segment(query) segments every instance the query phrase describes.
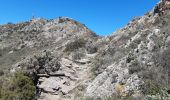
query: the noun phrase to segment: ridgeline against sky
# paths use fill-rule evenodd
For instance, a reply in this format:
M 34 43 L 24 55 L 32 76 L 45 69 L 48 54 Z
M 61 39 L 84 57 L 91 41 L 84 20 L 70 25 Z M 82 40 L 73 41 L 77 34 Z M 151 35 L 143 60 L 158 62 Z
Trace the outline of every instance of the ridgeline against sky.
M 106 35 L 110 34 L 114 31 L 127 24 L 133 17 L 137 16 L 141 16 L 151 9 L 160 0 L 49 0 L 24 0 L 20 1 L 16 0 L 1 0 L 0 7 L 0 24 L 4 24 L 10 22 L 14 23 L 28 20 L 32 17 L 31 16 L 47 18 L 49 19 L 54 18 L 61 16 L 69 17 L 79 21 L 85 24 L 95 32 L 100 35 Z

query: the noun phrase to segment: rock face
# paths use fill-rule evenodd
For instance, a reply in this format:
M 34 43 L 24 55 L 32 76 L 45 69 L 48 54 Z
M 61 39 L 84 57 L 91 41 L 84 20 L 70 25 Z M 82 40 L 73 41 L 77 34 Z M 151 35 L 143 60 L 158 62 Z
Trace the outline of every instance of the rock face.
M 108 67 L 102 74 L 98 75 L 95 79 L 87 88 L 86 95 L 94 97 L 99 97 L 110 96 L 114 94 L 119 94 L 124 96 L 134 94 L 139 92 L 140 85 L 144 84 L 143 83 L 138 77 L 138 76 L 134 74 L 132 75 L 129 74 L 128 69 L 124 68 L 121 68 L 121 65 L 114 64 L 109 66 Z M 134 93 L 131 92 L 133 91 Z
M 168 0 L 161 0 L 161 1 L 154 9 L 154 13 L 158 13 L 160 15 L 164 14 L 166 11 L 170 10 L 170 2 L 169 4 L 170 1 Z
M 57 19 L 50 20 L 40 19 L 33 19 L 27 22 L 15 24 L 0 25 L 0 67 L 7 72 L 14 73 L 18 70 L 22 71 L 27 75 L 32 78 L 37 88 L 37 94 L 38 100 L 78 100 L 91 98 L 95 100 L 103 99 L 126 99 L 131 96 L 133 100 L 156 99 L 164 98 L 166 100 L 170 97 L 168 93 L 170 89 L 170 68 L 169 64 L 170 60 L 170 7 L 170 0 L 163 0 L 158 3 L 154 9 L 143 16 L 132 20 L 123 28 L 113 33 L 113 35 L 105 37 L 100 37 L 96 35 L 85 26 L 69 18 L 61 17 Z M 159 84 L 160 86 L 154 84 Z
M 116 32 L 111 36 L 103 39 L 100 43 L 98 41 L 98 46 L 102 46 L 100 45 L 108 42 L 106 48 L 103 48 L 102 53 L 100 52 L 97 57 L 102 57 L 96 62 L 101 64 L 95 66 L 98 72 L 97 77 L 90 83 L 86 89 L 86 95 L 91 97 L 101 97 L 117 95 L 121 95 L 122 97 L 128 95 L 132 95 L 134 96 L 140 94 L 147 92 L 141 89 L 146 82 L 147 84 L 146 80 L 150 80 L 155 82 L 161 84 L 167 88 L 169 88 L 169 65 L 166 65 L 168 61 L 170 54 L 166 52 L 169 48 L 168 38 L 170 34 L 169 33 L 170 30 L 168 29 L 169 25 L 169 19 L 170 13 L 168 8 L 170 1 L 168 0 L 164 0 L 159 3 L 154 9 L 160 10 L 153 13 L 152 11 L 148 13 L 142 17 L 136 18 L 129 23 L 126 27 Z M 162 66 L 161 62 L 165 63 Z M 115 49 L 111 49 L 112 46 Z M 164 62 L 164 58 L 167 58 Z M 146 96 L 145 100 L 148 97 Z M 166 54 L 166 56 L 162 55 Z M 143 98 L 145 97 L 140 97 Z

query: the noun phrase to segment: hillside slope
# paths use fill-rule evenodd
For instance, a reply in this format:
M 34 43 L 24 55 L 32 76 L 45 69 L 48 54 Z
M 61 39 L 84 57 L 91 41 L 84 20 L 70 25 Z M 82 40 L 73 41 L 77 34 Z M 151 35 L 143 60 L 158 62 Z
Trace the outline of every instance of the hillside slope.
M 60 18 L 51 20 L 39 19 L 33 19 L 27 22 L 16 24 L 8 24 L 0 26 L 0 69 L 1 67 L 0 76 L 0 98 L 7 100 L 28 100 L 33 98 L 40 100 L 90 100 L 88 99 L 97 100 L 112 100 L 116 99 L 121 100 L 134 100 L 157 99 L 170 100 L 170 64 L 169 66 L 170 58 L 170 0 L 161 0 L 152 10 L 141 17 L 135 18 L 123 28 L 115 32 L 111 36 L 103 37 L 99 37 L 85 26 L 74 20 L 67 18 Z M 35 90 L 22 81 L 23 77 L 17 79 L 23 83 L 21 85 L 13 85 L 16 82 L 15 77 L 19 77 L 17 73 L 22 73 L 33 81 L 33 87 L 37 88 Z M 25 91 L 15 93 L 17 86 L 20 90 L 23 85 L 31 94 L 26 95 Z M 10 81 L 14 76 L 14 81 Z M 19 93 L 23 93 L 23 96 Z M 7 91 L 9 92 L 2 92 Z

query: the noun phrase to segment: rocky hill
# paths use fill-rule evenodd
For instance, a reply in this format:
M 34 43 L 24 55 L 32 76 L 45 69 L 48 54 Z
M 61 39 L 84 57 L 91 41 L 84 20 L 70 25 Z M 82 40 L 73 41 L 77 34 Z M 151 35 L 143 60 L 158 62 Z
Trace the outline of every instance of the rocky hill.
M 169 100 L 170 98 L 170 52 L 170 0 L 161 0 L 153 9 L 141 17 L 135 18 L 123 28 L 113 33 L 111 36 L 103 37 L 98 36 L 84 25 L 72 19 L 63 17 L 56 19 L 49 20 L 43 19 L 31 19 L 30 21 L 16 24 L 9 23 L 5 25 L 0 26 L 0 83 L 0 98 L 3 100 L 32 100 L 36 99 L 41 100 L 105 100 L 158 100 Z

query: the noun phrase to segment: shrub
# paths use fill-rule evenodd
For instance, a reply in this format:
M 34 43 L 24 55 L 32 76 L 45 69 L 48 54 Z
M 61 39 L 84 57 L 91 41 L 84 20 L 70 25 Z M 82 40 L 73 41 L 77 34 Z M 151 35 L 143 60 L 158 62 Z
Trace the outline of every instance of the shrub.
M 78 60 L 85 56 L 85 54 L 84 53 L 80 51 L 75 51 L 77 52 L 73 52 L 72 55 L 72 59 L 74 60 Z
M 115 62 L 117 62 L 124 56 L 126 52 L 125 53 L 124 48 L 118 49 L 119 48 L 115 48 L 111 46 L 109 47 L 105 50 L 103 50 L 99 51 L 99 55 L 98 55 L 94 58 L 97 58 L 93 60 L 92 69 L 93 70 L 91 70 L 94 75 L 95 76 L 96 76 L 105 70 L 107 67 Z
M 137 60 L 135 60 L 131 61 L 131 62 L 128 69 L 129 69 L 129 73 L 131 74 L 135 73 L 142 72 L 145 70 L 142 64 Z
M 109 46 L 107 50 L 105 52 L 109 55 L 114 56 L 114 55 L 116 52 L 115 48 L 113 47 L 115 46 Z
M 86 50 L 88 54 L 92 54 L 97 52 L 97 50 L 98 50 L 96 46 L 95 46 L 90 43 L 91 44 L 86 45 Z
M 20 72 L 17 72 L 16 74 L 8 79 L 4 82 L 3 83 L 1 86 L 2 86 L 0 92 L 1 90 L 0 97 L 1 95 L 0 99 L 5 100 L 34 100 L 35 98 L 36 89 L 32 80 L 32 79 Z
M 66 45 L 66 47 L 64 51 L 67 52 L 71 52 L 75 50 L 80 48 L 85 47 L 86 41 L 83 39 L 79 39 L 75 40 L 75 41 L 70 43 Z
M 64 19 L 61 17 L 59 17 L 59 19 L 58 23 L 62 23 L 66 21 L 66 19 Z
M 167 87 L 168 88 L 170 88 L 169 84 L 170 80 L 170 75 L 169 77 L 170 69 L 170 63 L 169 65 L 170 59 L 170 47 L 167 48 L 167 49 L 162 52 L 158 52 L 154 53 L 153 58 L 156 68 L 155 66 L 152 70 L 156 73 L 157 73 L 155 78 L 154 79 L 161 84 Z
M 150 80 L 146 80 L 144 86 L 143 85 L 144 89 L 143 87 L 143 93 L 146 95 L 155 95 L 159 93 L 160 93 L 163 88 L 155 82 Z
M 98 58 L 94 60 L 92 65 L 92 69 L 91 70 L 94 76 L 96 76 L 101 73 L 110 65 L 111 65 L 114 60 L 113 57 L 106 55 L 102 57 L 99 56 L 95 58 Z
M 156 83 L 156 82 L 149 80 L 145 80 L 144 89 L 143 87 L 143 92 L 146 96 L 146 99 L 149 100 L 169 100 L 170 98 L 170 94 L 168 94 L 167 90 L 165 89 L 167 88 L 165 88 L 159 84 Z
M 4 75 L 4 71 L 2 70 L 0 70 L 0 76 L 3 76 Z

